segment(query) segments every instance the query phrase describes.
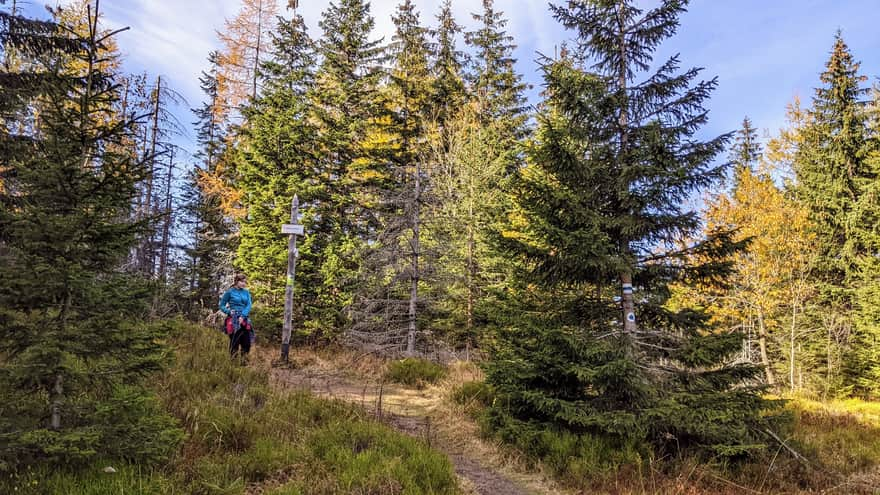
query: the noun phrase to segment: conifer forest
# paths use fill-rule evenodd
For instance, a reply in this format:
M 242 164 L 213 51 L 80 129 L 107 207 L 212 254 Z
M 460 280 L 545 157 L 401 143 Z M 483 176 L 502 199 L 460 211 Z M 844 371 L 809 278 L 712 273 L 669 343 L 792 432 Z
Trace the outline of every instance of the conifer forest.
M 839 25 L 827 32 L 805 25 L 790 40 L 782 20 L 759 54 L 695 65 L 693 53 L 722 43 L 686 37 L 704 22 L 740 22 L 695 14 L 709 0 L 326 0 L 312 3 L 275 0 L 65 0 L 44 7 L 41 0 L 0 0 L 0 494 L 672 494 L 880 494 L 880 62 L 843 15 L 862 2 L 862 19 L 876 18 L 880 6 L 858 0 L 813 3 Z M 205 46 L 199 66 L 146 64 L 190 49 Z M 715 76 L 721 70 L 760 74 L 774 93 Z M 202 37 L 196 26 L 222 3 L 233 12 Z M 147 19 L 123 12 L 159 11 L 189 7 L 191 17 Z M 546 31 L 527 34 L 512 16 L 546 16 Z M 238 313 L 228 295 L 245 287 L 253 303 Z M 712 104 L 738 94 L 736 121 Z M 781 84 L 802 61 L 802 91 Z M 155 42 L 177 47 L 143 60 Z M 791 60 L 770 60 L 783 45 L 792 47 Z M 556 40 L 549 50 L 533 50 L 542 35 Z M 808 54 L 806 39 L 821 39 L 822 50 Z

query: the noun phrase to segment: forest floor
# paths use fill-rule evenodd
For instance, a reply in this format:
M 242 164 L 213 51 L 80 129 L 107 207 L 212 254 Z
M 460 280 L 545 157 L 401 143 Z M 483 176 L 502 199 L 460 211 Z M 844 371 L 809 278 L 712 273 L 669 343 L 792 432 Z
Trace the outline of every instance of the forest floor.
M 806 472 L 793 461 L 785 469 L 775 456 L 770 466 L 752 466 L 756 471 L 748 487 L 720 477 L 716 472 L 698 465 L 683 466 L 680 473 L 651 472 L 634 477 L 636 484 L 621 473 L 623 483 L 600 484 L 601 490 L 573 491 L 563 487 L 550 475 L 507 448 L 480 435 L 480 428 L 465 407 L 452 400 L 452 392 L 464 382 L 483 380 L 481 370 L 471 362 L 457 362 L 450 365 L 446 377 L 437 384 L 418 388 L 387 382 L 383 377 L 387 363 L 371 356 L 343 350 L 317 352 L 310 349 L 292 349 L 290 368 L 270 367 L 271 384 L 281 390 L 307 390 L 319 396 L 359 405 L 380 421 L 400 432 L 421 440 L 433 449 L 448 455 L 465 493 L 503 495 L 597 493 L 632 494 L 662 493 L 679 495 L 753 493 L 839 493 L 880 494 L 880 403 L 819 403 L 795 399 L 788 406 L 796 418 L 795 438 L 801 446 L 809 444 L 813 459 L 820 459 L 823 467 Z M 277 350 L 262 349 L 255 355 L 267 368 L 277 356 Z
M 498 446 L 481 438 L 478 426 L 463 410 L 449 399 L 450 392 L 460 383 L 480 378 L 480 370 L 471 363 L 453 363 L 447 376 L 441 383 L 420 389 L 383 381 L 381 373 L 384 364 L 370 357 L 346 352 L 321 355 L 308 350 L 292 351 L 291 368 L 272 368 L 272 382 L 275 387 L 291 390 L 308 390 L 317 395 L 358 404 L 373 414 L 377 419 L 401 432 L 424 441 L 429 447 L 447 454 L 466 494 L 520 495 L 535 494 L 564 494 L 570 492 L 559 487 L 547 476 L 526 468 L 523 461 L 502 453 Z M 260 355 L 261 360 L 272 359 L 266 355 Z

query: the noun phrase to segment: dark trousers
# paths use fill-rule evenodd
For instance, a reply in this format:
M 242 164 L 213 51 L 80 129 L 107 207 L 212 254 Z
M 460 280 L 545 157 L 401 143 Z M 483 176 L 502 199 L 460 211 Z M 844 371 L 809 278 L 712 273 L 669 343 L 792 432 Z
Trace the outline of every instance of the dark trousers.
M 242 356 L 246 356 L 249 353 L 251 345 L 251 339 L 250 332 L 245 328 L 240 327 L 230 336 L 230 352 L 231 356 L 236 356 L 240 350 Z

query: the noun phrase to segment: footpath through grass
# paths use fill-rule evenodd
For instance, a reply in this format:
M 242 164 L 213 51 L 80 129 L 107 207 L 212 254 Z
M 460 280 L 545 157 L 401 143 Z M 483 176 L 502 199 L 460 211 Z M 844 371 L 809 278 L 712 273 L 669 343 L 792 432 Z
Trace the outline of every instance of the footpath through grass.
M 1 493 L 41 494 L 46 493 L 83 494 L 242 494 L 256 492 L 278 495 L 309 494 L 451 494 L 460 492 L 450 463 L 445 456 L 412 439 L 370 420 L 362 409 L 340 402 L 320 399 L 306 393 L 280 393 L 269 386 L 269 369 L 255 365 L 245 367 L 231 361 L 226 353 L 225 336 L 207 329 L 181 323 L 175 337 L 176 361 L 154 384 L 163 403 L 188 433 L 178 453 L 169 465 L 149 467 L 126 464 L 118 459 L 98 462 L 86 469 L 68 470 L 53 466 L 36 467 L 0 482 Z M 116 472 L 103 472 L 110 465 Z

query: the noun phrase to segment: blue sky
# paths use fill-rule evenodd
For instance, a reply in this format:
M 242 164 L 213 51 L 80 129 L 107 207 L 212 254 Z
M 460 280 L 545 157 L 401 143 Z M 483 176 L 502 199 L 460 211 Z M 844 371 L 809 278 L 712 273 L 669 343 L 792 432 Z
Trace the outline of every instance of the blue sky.
M 785 107 L 797 95 L 809 102 L 832 45 L 834 33 L 839 29 L 872 82 L 880 75 L 880 42 L 876 22 L 880 7 L 878 0 L 693 0 L 682 19 L 678 34 L 660 48 L 658 59 L 680 52 L 683 67 L 704 67 L 705 78 L 719 76 L 719 87 L 709 103 L 710 123 L 704 130 L 706 136 L 736 129 L 747 114 L 762 132 L 774 133 L 785 122 Z M 103 0 L 102 5 L 107 23 L 115 27 L 130 26 L 130 30 L 120 35 L 117 40 L 126 56 L 126 68 L 131 71 L 147 71 L 153 76 L 160 74 L 194 106 L 199 103 L 198 76 L 206 68 L 206 55 L 218 46 L 216 32 L 239 9 L 239 0 Z M 532 103 L 536 103 L 541 82 L 535 61 L 538 53 L 553 54 L 555 47 L 571 36 L 552 19 L 545 0 L 496 0 L 496 6 L 509 20 L 508 28 L 517 43 L 518 70 L 533 87 L 529 94 Z M 390 18 L 398 0 L 372 0 L 372 11 L 376 21 L 376 35 L 388 40 L 393 29 Z M 305 18 L 313 37 L 319 36 L 318 19 L 329 0 L 301 0 L 299 11 Z M 452 0 L 458 22 L 468 28 L 474 25 L 469 13 L 481 10 L 481 0 Z M 438 1 L 415 0 L 424 24 L 433 24 Z M 194 147 L 192 135 L 181 138 L 181 144 L 190 150 Z M 185 109 L 180 109 L 180 121 L 187 123 L 193 119 Z M 656 0 L 640 1 L 646 7 L 656 4 Z M 34 11 L 40 10 L 36 0 L 29 8 Z

